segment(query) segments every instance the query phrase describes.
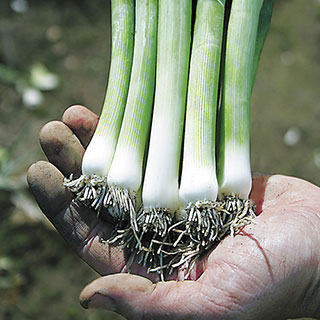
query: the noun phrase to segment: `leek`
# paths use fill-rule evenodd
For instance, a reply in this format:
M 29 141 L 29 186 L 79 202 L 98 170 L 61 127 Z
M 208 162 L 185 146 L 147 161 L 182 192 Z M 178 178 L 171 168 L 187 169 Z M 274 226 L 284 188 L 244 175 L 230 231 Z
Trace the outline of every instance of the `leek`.
M 84 155 L 82 163 L 82 176 L 75 180 L 71 179 L 65 179 L 65 185 L 71 189 L 76 195 L 78 200 L 82 201 L 87 204 L 100 208 L 102 199 L 107 187 L 106 182 L 106 176 L 109 170 L 114 154 L 120 130 L 127 97 L 132 64 L 133 48 L 134 22 L 134 0 L 111 0 L 112 18 L 112 43 L 111 60 L 108 84 L 102 110 L 98 124 L 93 137 L 88 146 Z
M 156 250 L 154 246 L 157 241 L 163 244 L 168 234 L 168 230 L 173 220 L 174 213 L 179 207 L 178 181 L 179 175 L 180 154 L 182 141 L 185 109 L 191 36 L 191 22 L 192 0 L 160 0 L 159 4 L 156 79 L 155 97 L 149 147 L 142 192 L 143 205 L 136 219 L 136 224 L 132 223 L 135 234 L 135 241 L 129 241 L 129 248 L 134 251 L 133 255 L 140 253 L 139 263 L 149 264 L 150 268 L 157 266 L 163 267 L 162 252 Z M 129 233 L 124 239 L 132 239 Z
M 251 91 L 253 89 L 254 83 L 256 76 L 257 71 L 261 53 L 270 25 L 272 13 L 273 6 L 275 0 L 264 0 L 261 9 L 259 17 L 259 21 L 256 39 L 256 43 L 253 64 L 252 73 L 251 77 L 252 85 Z
M 180 236 L 173 246 L 177 246 L 182 235 L 186 233 L 193 239 L 203 246 L 207 245 L 207 241 L 212 242 L 218 234 L 221 218 L 215 213 L 215 202 L 218 192 L 218 186 L 216 174 L 215 147 L 216 115 L 218 100 L 218 90 L 222 44 L 222 38 L 224 22 L 225 1 L 209 0 L 199 0 L 197 4 L 191 56 L 186 115 L 186 122 L 184 138 L 184 148 L 182 174 L 179 195 L 184 208 L 177 215 L 178 220 L 185 220 L 185 230 L 180 232 Z M 178 264 L 184 262 L 183 258 Z M 189 245 L 188 249 L 193 246 Z
M 162 0 L 159 4 L 159 16 L 158 49 L 156 77 L 156 90 L 151 135 L 144 182 L 143 187 L 142 196 L 144 207 L 144 212 L 151 212 L 155 209 L 162 211 L 168 210 L 172 215 L 179 206 L 178 187 L 178 182 L 181 144 L 182 140 L 185 109 L 190 45 L 191 39 L 191 12 L 192 0 Z
M 158 48 L 156 78 L 156 87 L 154 108 L 151 135 L 142 195 L 145 211 L 151 210 L 155 208 L 164 209 L 168 209 L 172 214 L 179 207 L 178 182 L 181 144 L 182 140 L 186 98 L 189 56 L 191 37 L 191 12 L 192 0 L 160 0 L 159 7 Z
M 154 92 L 156 52 L 157 28 L 157 0 L 136 0 L 135 33 L 135 38 L 132 70 L 128 95 L 124 116 L 116 149 L 112 163 L 108 174 L 107 181 L 109 190 L 104 200 L 104 206 L 111 208 L 110 213 L 114 215 L 117 220 L 125 219 L 128 213 L 132 215 L 135 211 L 137 196 L 142 180 L 143 162 L 151 121 L 151 115 Z
M 184 145 L 183 164 L 180 188 L 180 198 L 185 207 L 200 200 L 216 200 L 218 192 L 218 187 L 216 175 L 215 150 L 215 144 L 216 112 L 218 100 L 218 87 L 220 67 L 220 61 L 224 15 L 224 5 L 225 1 L 209 0 L 199 0 L 197 6 L 191 57 L 188 90 L 185 133 L 184 138 Z
M 252 0 L 233 0 L 228 25 L 226 45 L 224 79 L 222 97 L 222 101 L 220 111 L 220 132 L 219 147 L 218 168 L 219 194 L 236 196 L 244 199 L 248 199 L 252 182 L 250 162 L 250 101 L 252 85 L 252 76 L 254 68 L 254 58 L 260 10 L 264 0 L 250 1 Z

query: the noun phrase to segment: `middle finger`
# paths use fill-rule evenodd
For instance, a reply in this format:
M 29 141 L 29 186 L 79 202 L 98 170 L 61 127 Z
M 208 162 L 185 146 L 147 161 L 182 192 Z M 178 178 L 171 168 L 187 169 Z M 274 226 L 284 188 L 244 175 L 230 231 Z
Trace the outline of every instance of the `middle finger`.
M 41 146 L 49 161 L 54 165 L 66 176 L 69 176 L 72 172 L 75 178 L 81 175 L 81 167 L 82 159 L 84 152 L 84 148 L 77 137 L 74 134 L 70 128 L 63 123 L 58 121 L 52 121 L 48 123 L 41 129 L 39 137 Z

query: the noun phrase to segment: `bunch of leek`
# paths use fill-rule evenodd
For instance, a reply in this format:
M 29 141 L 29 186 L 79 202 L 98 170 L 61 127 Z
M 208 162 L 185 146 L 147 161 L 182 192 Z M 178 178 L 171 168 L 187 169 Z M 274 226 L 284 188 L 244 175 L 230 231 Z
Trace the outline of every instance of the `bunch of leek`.
M 157 0 L 137 0 L 134 8 L 134 0 L 112 0 L 112 50 L 109 80 L 104 104 L 99 122 L 94 135 L 83 157 L 82 168 L 83 174 L 79 179 L 73 180 L 72 178 L 65 181 L 65 185 L 71 189 L 76 195 L 76 199 L 100 212 L 102 207 L 107 208 L 108 212 L 118 221 L 125 220 L 128 214 L 133 214 L 141 184 L 144 154 L 151 120 L 152 103 L 154 94 L 157 24 Z M 133 46 L 133 34 L 134 36 L 134 49 Z
M 262 46 L 269 26 L 273 1 L 263 0 L 197 0 L 192 42 L 191 57 L 189 60 L 192 28 L 192 0 L 136 0 L 135 5 L 133 0 L 112 0 L 112 55 L 108 86 L 104 105 L 97 129 L 83 158 L 83 175 L 77 179 L 66 179 L 65 184 L 76 194 L 75 198 L 99 212 L 105 208 L 117 223 L 112 241 L 120 240 L 125 248 L 131 250 L 132 260 L 139 254 L 138 262 L 148 266 L 150 272 L 158 272 L 163 276 L 164 270 L 170 270 L 195 260 L 199 255 L 213 247 L 227 234 L 233 234 L 255 217 L 253 205 L 250 201 L 251 177 L 249 146 L 250 136 L 250 98 Z M 134 49 L 132 32 L 135 28 Z
M 175 228 L 178 235 L 173 245 L 176 249 L 177 255 L 169 263 L 174 267 L 195 262 L 197 257 L 219 243 L 226 234 L 233 235 L 255 217 L 254 206 L 249 199 L 251 188 L 251 177 L 249 144 L 250 140 L 250 99 L 260 55 L 270 22 L 273 1 L 255 1 L 243 0 L 223 1 L 205 1 L 198 0 L 190 67 L 183 163 L 180 188 L 180 197 L 183 207 L 177 212 Z M 217 175 L 216 172 L 216 154 L 217 156 Z M 227 4 L 229 12 L 225 9 Z M 220 78 L 220 88 L 218 83 Z

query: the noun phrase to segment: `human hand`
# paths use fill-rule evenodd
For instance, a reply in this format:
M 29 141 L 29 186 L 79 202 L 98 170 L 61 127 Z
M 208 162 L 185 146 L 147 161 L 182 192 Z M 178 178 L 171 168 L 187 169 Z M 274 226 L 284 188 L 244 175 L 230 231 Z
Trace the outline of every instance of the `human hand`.
M 179 272 L 169 281 L 156 283 L 153 276 L 147 275 L 142 267 L 134 264 L 130 274 L 118 273 L 126 270 L 126 256 L 119 246 L 110 246 L 100 241 L 101 236 L 108 237 L 113 229 L 111 224 L 98 218 L 92 211 L 71 201 L 73 196 L 62 186 L 63 178 L 71 173 L 80 174 L 82 156 L 96 125 L 98 117 L 84 107 L 75 106 L 68 109 L 63 116 L 63 122 L 52 122 L 44 126 L 40 134 L 40 141 L 50 163 L 42 161 L 32 165 L 28 172 L 28 182 L 40 207 L 73 249 L 90 265 L 102 275 L 107 275 L 96 280 L 84 289 L 80 297 L 82 306 L 90 308 L 102 308 L 116 311 L 130 319 L 283 319 L 307 316 L 320 317 L 320 272 L 319 268 L 320 254 L 318 249 L 320 242 L 320 189 L 308 182 L 296 178 L 277 175 L 273 176 L 254 176 L 251 198 L 257 203 L 258 217 L 233 238 L 228 236 L 205 258 L 197 263 L 190 275 L 190 279 L 182 282 L 173 281 L 179 277 Z

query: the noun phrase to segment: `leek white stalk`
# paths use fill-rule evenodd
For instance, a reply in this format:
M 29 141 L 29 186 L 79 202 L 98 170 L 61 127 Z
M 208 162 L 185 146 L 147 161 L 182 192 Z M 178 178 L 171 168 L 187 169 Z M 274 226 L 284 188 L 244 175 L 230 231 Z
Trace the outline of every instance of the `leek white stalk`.
M 158 49 L 157 58 L 156 85 L 155 100 L 148 156 L 142 194 L 142 198 L 145 211 L 156 209 L 163 210 L 168 210 L 172 215 L 179 205 L 178 186 L 178 181 L 180 156 L 185 110 L 190 44 L 191 38 L 191 12 L 192 0 L 160 0 L 159 6 Z
M 179 205 L 178 184 L 181 144 L 182 140 L 188 75 L 189 58 L 191 35 L 191 18 L 192 0 L 160 0 L 159 5 L 159 13 L 157 53 L 156 86 L 154 107 L 148 155 L 142 193 L 143 208 L 139 213 L 137 220 L 136 240 L 140 258 L 138 263 L 149 264 L 149 271 L 158 271 L 163 280 L 163 253 L 161 249 L 167 239 L 169 228 L 173 220 L 173 216 Z
M 184 144 L 183 164 L 180 188 L 180 199 L 185 206 L 200 200 L 216 200 L 218 192 L 218 187 L 216 173 L 215 150 L 215 140 L 216 114 L 218 99 L 218 87 L 220 67 L 220 60 L 222 44 L 222 37 L 224 17 L 224 5 L 225 1 L 209 0 L 198 0 L 197 6 L 191 57 L 188 90 Z
M 157 0 L 136 0 L 135 37 L 133 63 L 129 89 L 125 112 L 117 145 L 113 160 L 108 174 L 107 181 L 109 188 L 108 194 L 105 199 L 105 206 L 119 207 L 118 218 L 122 219 L 128 212 L 132 213 L 135 205 L 136 195 L 140 188 L 142 179 L 143 163 L 147 140 L 150 128 L 152 107 L 154 93 L 156 50 L 157 28 Z
M 226 195 L 232 195 L 247 199 L 251 190 L 252 179 L 251 175 L 250 158 L 250 101 L 252 85 L 252 73 L 254 66 L 253 62 L 255 53 L 257 32 L 259 19 L 259 15 L 263 0 L 251 1 L 253 0 L 233 0 L 230 15 L 228 26 L 225 59 L 225 68 L 221 108 L 220 113 L 220 139 L 218 165 L 219 193 Z
M 111 60 L 108 84 L 102 110 L 98 124 L 93 137 L 90 142 L 85 152 L 82 162 L 82 174 L 80 178 L 73 180 L 72 175 L 69 179 L 65 179 L 65 186 L 69 187 L 71 191 L 76 194 L 76 199 L 87 205 L 95 208 L 99 212 L 107 186 L 106 181 L 106 176 L 109 170 L 119 135 L 122 120 L 127 97 L 132 64 L 133 48 L 134 20 L 134 0 L 111 0 L 112 26 L 112 45 Z
M 102 111 L 98 124 L 93 137 L 85 152 L 82 163 L 82 170 L 83 174 L 94 174 L 104 176 L 108 173 L 113 157 L 119 134 L 127 97 L 132 64 L 133 46 L 134 22 L 134 0 L 111 0 L 112 24 L 112 45 L 111 60 L 108 84 Z
M 216 115 L 218 100 L 218 90 L 222 44 L 222 38 L 224 22 L 224 9 L 225 1 L 209 0 L 198 0 L 197 5 L 190 66 L 186 115 L 186 121 L 184 137 L 184 146 L 183 163 L 179 195 L 184 208 L 176 214 L 177 220 L 186 220 L 186 228 L 185 232 L 203 246 L 215 239 L 219 231 L 221 220 L 215 210 L 215 202 L 218 192 L 218 186 L 216 174 L 215 146 Z M 180 238 L 173 245 L 177 246 Z M 177 263 L 184 263 L 184 259 Z M 180 236 L 185 233 L 181 232 Z

